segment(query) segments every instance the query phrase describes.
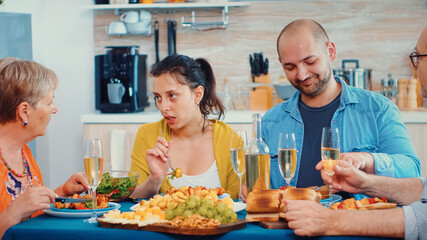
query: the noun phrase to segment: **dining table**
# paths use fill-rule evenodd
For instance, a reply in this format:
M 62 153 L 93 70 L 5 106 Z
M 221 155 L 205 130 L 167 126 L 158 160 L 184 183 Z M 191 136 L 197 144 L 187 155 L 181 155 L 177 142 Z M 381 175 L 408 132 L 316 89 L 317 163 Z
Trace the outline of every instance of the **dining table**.
M 3 236 L 3 240 L 25 240 L 30 239 L 34 240 L 43 239 L 62 239 L 66 240 L 75 239 L 101 239 L 105 240 L 110 239 L 118 240 L 153 239 L 223 239 L 241 240 L 260 239 L 266 240 L 269 239 L 279 240 L 277 239 L 305 239 L 304 237 L 296 236 L 293 230 L 289 229 L 271 229 L 265 228 L 254 222 L 248 222 L 244 228 L 217 235 L 200 236 L 164 233 L 141 230 L 133 230 L 101 227 L 98 223 L 90 223 L 84 222 L 84 218 L 75 218 L 57 217 L 49 215 L 45 213 L 36 217 L 20 223 L 9 228 Z M 349 236 L 323 236 L 319 237 L 315 237 L 312 239 L 386 239 L 384 238 Z M 119 202 L 121 212 L 131 211 L 130 208 L 136 203 L 128 201 Z M 246 210 L 237 212 L 238 218 L 245 219 L 246 215 Z

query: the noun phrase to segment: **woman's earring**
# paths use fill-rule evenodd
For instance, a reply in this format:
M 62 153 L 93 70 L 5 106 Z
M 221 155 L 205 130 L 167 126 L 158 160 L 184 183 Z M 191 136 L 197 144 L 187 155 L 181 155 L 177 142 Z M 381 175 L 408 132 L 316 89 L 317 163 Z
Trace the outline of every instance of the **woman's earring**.
M 28 123 L 28 121 L 25 121 L 23 124 L 25 127 Z

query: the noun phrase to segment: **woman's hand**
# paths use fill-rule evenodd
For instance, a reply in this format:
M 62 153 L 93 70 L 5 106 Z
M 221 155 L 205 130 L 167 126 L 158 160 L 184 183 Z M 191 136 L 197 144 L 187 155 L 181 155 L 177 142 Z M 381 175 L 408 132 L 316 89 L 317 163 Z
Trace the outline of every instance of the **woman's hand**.
M 39 210 L 50 209 L 50 204 L 54 202 L 55 197 L 55 193 L 47 187 L 39 186 L 29 189 L 19 196 L 6 208 L 0 212 L 0 238 L 2 238 L 5 232 L 8 228 L 17 224 L 29 217 L 34 213 Z
M 72 175 L 66 182 L 55 190 L 56 193 L 60 196 L 67 197 L 72 195 L 76 193 L 79 194 L 83 192 L 88 190 L 88 185 L 89 185 L 86 174 L 82 172 L 77 172 Z
M 50 205 L 54 202 L 56 196 L 54 192 L 50 189 L 44 186 L 38 186 L 30 189 L 26 191 L 13 201 L 8 208 L 10 208 L 9 211 L 13 220 L 16 221 L 15 224 L 19 223 L 24 219 L 30 216 L 34 213 L 39 210 L 43 210 L 50 209 Z
M 169 147 L 169 143 L 173 143 L 171 141 L 168 143 L 165 138 L 161 137 L 157 137 L 157 142 L 153 149 L 148 149 L 146 153 L 146 160 L 151 172 L 153 178 L 156 179 L 163 179 L 166 175 L 168 171 L 169 167 L 168 159 L 169 155 L 168 149 Z

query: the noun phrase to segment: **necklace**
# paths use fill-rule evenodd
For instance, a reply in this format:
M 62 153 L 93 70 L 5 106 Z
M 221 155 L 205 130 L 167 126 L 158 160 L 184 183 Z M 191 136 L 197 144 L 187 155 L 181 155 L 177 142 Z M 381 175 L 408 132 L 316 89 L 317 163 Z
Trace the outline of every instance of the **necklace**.
M 15 170 L 13 170 L 5 160 L 3 154 L 2 156 L 1 147 L 0 149 L 0 158 L 3 163 L 10 172 L 14 175 L 21 178 L 27 175 L 28 174 L 27 170 L 28 166 L 27 163 L 23 150 L 21 149 L 22 160 L 24 167 L 23 173 L 22 174 L 18 174 Z

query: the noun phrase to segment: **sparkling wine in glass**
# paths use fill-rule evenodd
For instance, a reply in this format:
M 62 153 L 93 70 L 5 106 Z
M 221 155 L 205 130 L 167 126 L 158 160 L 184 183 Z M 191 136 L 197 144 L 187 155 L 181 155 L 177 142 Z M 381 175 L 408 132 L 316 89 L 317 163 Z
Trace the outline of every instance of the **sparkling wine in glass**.
M 280 172 L 282 176 L 285 180 L 288 188 L 290 186 L 290 182 L 294 176 L 296 167 L 297 157 L 297 152 L 294 133 L 279 133 L 278 152 L 278 163 Z
M 233 168 L 239 179 L 239 197 L 238 201 L 243 203 L 242 198 L 242 176 L 245 171 L 245 149 L 247 145 L 247 140 L 246 131 L 244 130 L 236 130 L 232 132 L 230 149 L 231 155 L 231 160 Z
M 322 129 L 321 150 L 321 157 L 323 166 L 325 170 L 328 175 L 333 176 L 334 172 L 333 167 L 337 164 L 339 159 L 340 151 L 339 133 L 338 128 L 325 127 Z M 332 203 L 332 187 L 333 186 L 329 185 L 329 207 Z
M 84 161 L 85 171 L 88 179 L 89 185 L 89 194 L 92 198 L 92 205 L 93 213 L 91 218 L 85 220 L 86 222 L 93 223 L 97 223 L 97 218 L 95 213 L 96 205 L 97 207 L 96 200 L 96 189 L 100 182 L 102 177 L 103 167 L 102 144 L 100 139 L 89 139 L 85 141 L 84 157 Z

